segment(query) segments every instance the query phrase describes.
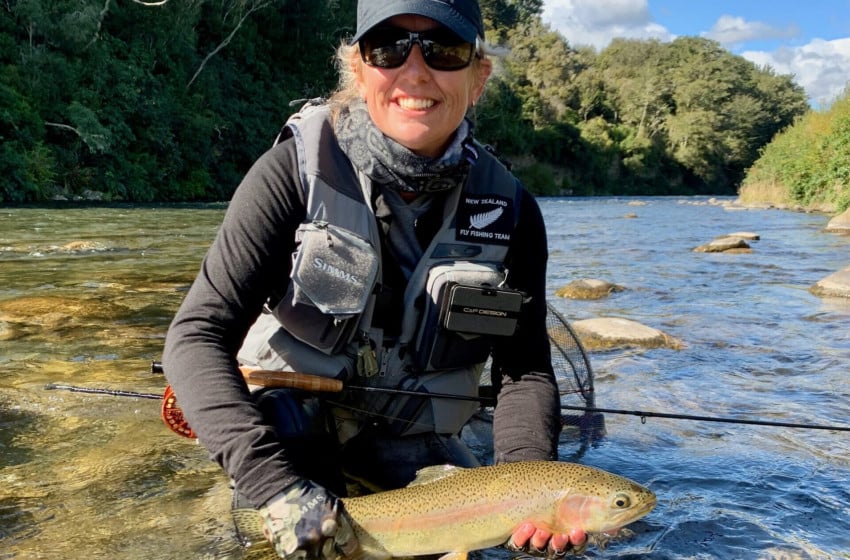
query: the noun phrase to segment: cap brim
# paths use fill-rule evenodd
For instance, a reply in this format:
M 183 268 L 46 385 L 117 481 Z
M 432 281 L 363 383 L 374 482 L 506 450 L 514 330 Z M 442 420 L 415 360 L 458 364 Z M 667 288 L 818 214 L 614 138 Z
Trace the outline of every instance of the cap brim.
M 424 1 L 420 2 L 412 2 L 408 0 L 383 2 L 380 7 L 365 17 L 363 21 L 359 21 L 357 31 L 349 44 L 355 44 L 369 31 L 381 23 L 395 16 L 406 14 L 412 14 L 427 17 L 443 25 L 468 42 L 474 43 L 479 34 L 475 26 L 448 4 L 441 2 Z

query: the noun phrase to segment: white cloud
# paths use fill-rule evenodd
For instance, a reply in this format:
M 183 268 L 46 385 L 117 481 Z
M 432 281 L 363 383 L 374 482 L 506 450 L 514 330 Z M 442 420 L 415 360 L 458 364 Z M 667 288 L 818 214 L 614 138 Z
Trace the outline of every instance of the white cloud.
M 590 45 L 601 51 L 616 37 L 644 39 L 654 38 L 663 41 L 674 40 L 677 36 L 653 20 L 646 0 L 545 0 L 542 18 L 565 37 L 572 46 Z M 816 39 L 803 46 L 783 47 L 775 51 L 745 51 L 738 54 L 758 65 L 770 65 L 778 74 L 790 74 L 806 92 L 810 102 L 815 106 L 826 106 L 842 94 L 850 79 L 850 38 L 827 41 Z M 728 48 L 750 41 L 798 38 L 800 30 L 795 26 L 777 28 L 762 22 L 747 20 L 725 14 L 717 20 L 711 30 L 700 35 L 717 41 Z
M 575 0 L 567 3 L 571 3 L 577 18 L 593 27 L 601 27 L 621 25 L 627 26 L 638 25 L 644 25 L 650 21 L 650 17 L 647 0 L 615 0 L 584 2 Z
M 562 34 L 573 47 L 588 45 L 600 49 L 608 45 L 613 38 L 624 37 L 643 39 L 656 38 L 660 40 L 670 40 L 674 37 L 662 26 L 652 21 L 647 0 L 546 0 L 542 18 Z
M 756 21 L 747 21 L 742 18 L 723 14 L 714 25 L 710 31 L 700 34 L 704 37 L 717 41 L 723 45 L 729 47 L 752 40 L 783 39 L 793 38 L 799 36 L 799 29 L 795 26 L 790 26 L 784 29 L 771 26 L 765 23 Z
M 815 39 L 805 45 L 798 47 L 784 47 L 772 52 L 756 51 L 747 51 L 740 53 L 743 57 L 759 65 L 770 65 L 778 74 L 791 74 L 795 76 L 795 81 L 805 89 L 810 100 L 815 106 L 827 106 L 841 94 L 850 81 L 850 38 L 830 40 Z

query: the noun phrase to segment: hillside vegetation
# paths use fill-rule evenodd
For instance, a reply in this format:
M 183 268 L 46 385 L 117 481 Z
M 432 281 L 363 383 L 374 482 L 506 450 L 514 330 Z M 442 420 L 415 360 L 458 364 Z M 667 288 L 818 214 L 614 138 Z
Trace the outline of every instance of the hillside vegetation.
M 101 196 L 108 201 L 200 201 L 228 199 L 251 163 L 270 145 L 282 125 L 302 99 L 327 95 L 336 84 L 333 49 L 354 31 L 355 0 L 161 0 L 145 5 L 142 0 L 3 0 L 0 11 L 0 202 L 33 202 L 59 197 Z M 489 42 L 510 47 L 473 116 L 479 139 L 494 146 L 535 194 L 734 194 L 745 173 L 772 137 L 809 109 L 803 92 L 790 78 L 756 66 L 704 38 L 682 37 L 672 42 L 616 40 L 600 52 L 570 46 L 569 41 L 540 22 L 542 0 L 482 0 Z
M 829 109 L 822 111 L 810 111 L 775 137 L 773 141 L 764 147 L 760 157 L 748 171 L 739 194 L 741 202 L 752 204 L 790 205 L 810 209 L 820 209 L 832 211 L 842 211 L 850 206 L 850 88 Z

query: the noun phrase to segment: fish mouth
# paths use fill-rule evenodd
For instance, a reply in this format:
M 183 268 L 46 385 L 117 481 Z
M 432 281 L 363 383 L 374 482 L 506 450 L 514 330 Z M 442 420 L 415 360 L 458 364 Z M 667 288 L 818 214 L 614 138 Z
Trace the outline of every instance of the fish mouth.
M 657 503 L 657 500 L 653 495 L 652 498 L 648 500 L 644 503 L 638 508 L 634 512 L 635 516 L 633 519 L 633 521 L 638 519 L 646 515 L 652 511 L 655 507 Z
M 622 515 L 624 523 L 618 525 L 601 531 L 587 532 L 587 543 L 601 549 L 605 548 L 609 542 L 623 538 L 627 538 L 635 533 L 625 526 L 638 520 L 646 515 L 653 510 L 656 504 L 656 500 L 652 499 L 628 512 L 628 515 Z
M 612 528 L 600 532 L 607 533 L 612 532 L 616 534 L 625 526 L 643 517 L 652 511 L 656 505 L 657 501 L 653 496 L 652 499 L 648 499 L 644 502 L 627 511 L 622 512 L 610 520 L 614 522 Z
M 654 508 L 656 504 L 654 500 L 650 503 L 645 504 L 637 511 L 638 517 L 642 517 L 646 515 L 651 512 Z

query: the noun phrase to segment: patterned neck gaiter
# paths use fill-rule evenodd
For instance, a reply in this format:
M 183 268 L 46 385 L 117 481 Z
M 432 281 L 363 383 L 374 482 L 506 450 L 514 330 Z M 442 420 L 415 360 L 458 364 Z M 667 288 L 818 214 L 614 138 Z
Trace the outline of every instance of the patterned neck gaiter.
M 470 166 L 478 157 L 478 153 L 472 141 L 472 127 L 468 120 L 464 119 L 456 132 L 453 141 L 440 158 L 429 158 L 418 155 L 383 134 L 374 124 L 363 101 L 359 101 L 342 110 L 335 126 L 337 141 L 354 166 L 378 184 L 417 194 L 444 191 L 463 184 L 468 174 Z

